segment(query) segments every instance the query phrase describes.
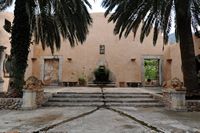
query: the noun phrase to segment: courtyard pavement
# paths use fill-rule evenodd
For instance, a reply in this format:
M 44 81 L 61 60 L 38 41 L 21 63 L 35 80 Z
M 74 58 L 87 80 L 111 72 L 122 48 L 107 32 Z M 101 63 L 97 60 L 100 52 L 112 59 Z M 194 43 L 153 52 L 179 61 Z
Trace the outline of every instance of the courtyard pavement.
M 177 112 L 165 110 L 165 108 L 161 107 L 141 108 L 143 107 L 43 107 L 38 109 L 32 110 L 0 110 L 0 132 L 8 132 L 12 133 L 15 132 L 30 133 L 34 132 L 65 133 L 152 133 L 156 132 L 173 133 L 200 133 L 200 112 Z M 81 87 L 49 87 L 45 89 L 45 92 L 53 93 L 58 91 L 63 92 L 101 92 L 101 88 Z M 104 88 L 104 92 L 139 92 L 160 93 L 162 89 L 158 88 Z

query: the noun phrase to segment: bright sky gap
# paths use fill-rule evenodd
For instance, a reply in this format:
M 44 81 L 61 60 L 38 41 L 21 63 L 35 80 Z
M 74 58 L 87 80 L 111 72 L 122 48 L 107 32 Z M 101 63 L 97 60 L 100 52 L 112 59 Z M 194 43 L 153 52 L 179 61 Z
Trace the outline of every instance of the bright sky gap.
M 104 12 L 105 10 L 105 9 L 101 7 L 102 0 L 98 0 L 94 2 L 94 0 L 88 0 L 88 2 L 92 5 L 92 9 L 87 9 L 90 10 L 88 11 L 92 13 L 95 12 Z M 13 12 L 14 10 L 14 3 L 12 6 L 6 9 L 7 12 Z

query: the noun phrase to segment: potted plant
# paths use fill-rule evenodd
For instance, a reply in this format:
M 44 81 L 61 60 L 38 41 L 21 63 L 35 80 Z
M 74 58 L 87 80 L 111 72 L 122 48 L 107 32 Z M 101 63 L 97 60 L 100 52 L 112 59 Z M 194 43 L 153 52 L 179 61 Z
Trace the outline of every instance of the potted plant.
M 109 81 L 109 70 L 104 67 L 106 66 L 99 66 L 94 72 L 95 78 L 95 82 L 108 83 Z
M 78 78 L 79 86 L 85 86 L 86 85 L 86 81 L 85 77 L 82 76 Z

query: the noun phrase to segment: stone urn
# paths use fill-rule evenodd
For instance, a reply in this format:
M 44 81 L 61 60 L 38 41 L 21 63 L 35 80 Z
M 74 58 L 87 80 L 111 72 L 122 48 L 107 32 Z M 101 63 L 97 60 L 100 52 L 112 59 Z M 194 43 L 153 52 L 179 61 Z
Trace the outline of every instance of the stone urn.
M 186 92 L 186 90 L 184 86 L 183 88 L 183 84 L 179 79 L 175 77 L 176 78 L 173 78 L 170 82 L 166 82 L 164 86 L 165 87 L 167 88 L 163 89 L 163 95 L 164 103 L 167 108 L 171 110 L 178 111 L 187 111 L 185 98 Z
M 183 87 L 183 83 L 180 81 L 181 80 L 176 77 L 172 79 L 171 82 L 171 89 L 173 89 L 177 91 L 185 91 L 186 90 L 184 86 Z

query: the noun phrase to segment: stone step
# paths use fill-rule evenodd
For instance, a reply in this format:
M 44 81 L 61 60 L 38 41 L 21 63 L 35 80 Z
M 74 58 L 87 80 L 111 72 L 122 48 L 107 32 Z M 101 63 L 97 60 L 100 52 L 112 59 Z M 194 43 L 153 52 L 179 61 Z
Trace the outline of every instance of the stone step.
M 86 92 L 85 93 L 79 92 L 81 93 L 75 92 L 58 92 L 54 94 L 63 94 L 76 95 L 84 95 L 88 94 L 95 95 L 102 95 L 102 93 L 100 92 L 94 92 L 90 93 Z
M 106 103 L 107 106 L 118 106 L 127 107 L 125 106 L 129 107 L 133 107 L 131 106 L 136 107 L 164 107 L 164 105 L 160 103 L 156 102 L 154 103 Z
M 48 100 L 48 102 L 43 105 L 43 106 L 48 107 L 52 106 L 51 107 L 53 106 L 60 107 L 66 107 L 81 106 L 101 106 L 105 103 L 101 102 L 85 102 L 79 103 L 81 102 L 49 102 Z
M 127 106 L 146 107 L 163 107 L 163 105 L 157 101 L 158 100 L 153 99 L 151 95 L 147 93 L 114 93 L 108 92 L 103 94 L 99 92 L 97 93 L 85 93 L 67 92 L 59 92 L 55 94 L 48 100 L 48 102 L 43 105 L 46 106 L 61 106 L 59 107 L 66 106 L 100 106 L 104 105 L 104 103 L 109 106 Z
M 65 97 L 68 98 L 66 97 L 71 98 L 101 98 L 103 95 L 101 94 L 53 94 L 52 97 L 56 97 L 60 98 L 58 97 L 63 98 Z M 111 98 L 152 98 L 152 97 L 151 95 L 135 94 L 129 94 L 131 95 L 127 94 L 105 94 L 104 93 L 104 97 Z
M 88 84 L 95 84 L 102 83 L 100 84 L 104 83 L 102 84 L 109 84 L 107 83 L 113 84 L 117 83 L 113 81 L 107 82 L 97 82 L 89 81 Z
M 137 94 L 144 95 L 149 95 L 149 93 L 135 92 L 126 93 L 122 92 L 104 92 L 103 94 L 107 95 L 119 95 L 117 94 L 124 95 L 139 95 Z M 72 94 L 77 95 L 75 94 L 82 95 L 90 94 L 93 95 L 102 95 L 102 94 L 101 92 L 97 92 L 89 93 L 88 92 L 84 93 L 80 92 L 82 93 L 74 92 L 58 92 L 55 94 L 67 94 L 74 95 Z
M 103 95 L 103 94 L 109 96 L 116 96 L 120 95 L 125 96 L 132 96 L 133 94 L 133 96 L 137 95 L 141 95 L 148 96 L 146 95 L 150 96 L 149 95 L 148 93 L 109 93 L 111 92 L 104 93 L 102 94 L 101 92 L 97 93 L 83 93 L 69 92 L 59 92 L 52 95 L 66 95 L 66 96 L 70 95 L 81 96 L 86 95 L 90 95 L 94 96 Z
M 70 98 L 80 98 L 78 97 L 87 98 L 101 98 L 102 96 L 102 94 L 80 94 L 82 95 L 76 94 L 53 94 L 52 97 L 59 97 L 63 98 L 61 97 L 65 98 L 63 97 Z
M 148 103 L 157 102 L 157 100 L 152 99 L 148 98 L 142 99 L 144 98 L 125 98 L 121 99 L 123 98 L 119 99 L 113 99 L 107 98 L 103 100 L 107 103 Z
M 125 103 L 144 102 L 142 103 L 146 102 L 148 103 L 153 102 L 157 102 L 156 100 L 149 98 L 144 98 L 146 99 L 142 98 L 119 98 L 121 99 L 108 98 L 102 99 L 104 98 L 58 98 L 52 97 L 54 98 L 49 99 L 49 102 L 104 102 L 102 101 L 106 102 Z
M 106 87 L 116 87 L 117 86 L 115 82 L 111 82 L 111 83 L 102 84 L 90 83 L 87 84 L 88 87 L 97 87 L 101 86 Z
M 143 95 L 128 95 L 130 96 L 126 95 L 128 96 L 118 95 L 119 96 L 115 95 L 106 95 L 103 97 L 109 98 L 113 98 L 117 99 L 124 98 L 152 98 L 152 96 L 150 95 L 145 95 L 147 96 Z
M 42 106 L 51 107 L 49 106 L 53 107 L 52 106 L 60 107 L 64 107 L 68 106 L 66 107 L 79 106 L 101 106 L 105 104 L 102 102 L 80 102 L 82 103 L 78 102 L 79 103 L 75 102 L 74 103 L 72 102 L 48 102 L 44 105 Z M 164 107 L 164 105 L 160 103 L 154 102 L 156 103 L 107 103 L 104 105 L 111 106 L 116 106 L 127 107 L 125 106 L 130 107 Z
M 120 93 L 112 92 L 104 92 L 105 95 L 119 95 L 117 94 L 124 95 L 151 95 L 148 93 L 140 93 L 142 92 L 134 93 L 132 92 L 128 93 L 118 92 Z
M 49 102 L 102 102 L 105 100 L 102 98 L 60 98 L 54 97 L 50 99 L 49 98 Z

